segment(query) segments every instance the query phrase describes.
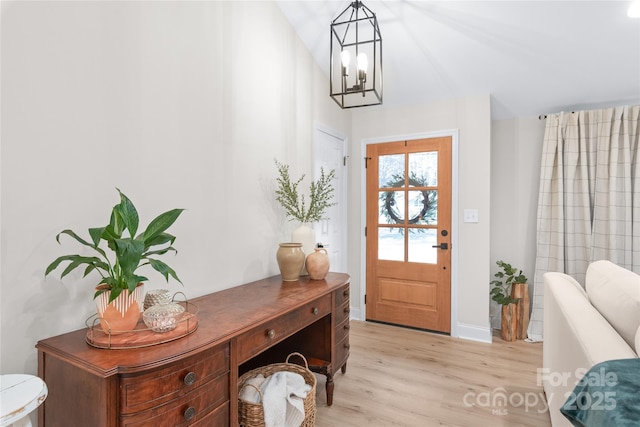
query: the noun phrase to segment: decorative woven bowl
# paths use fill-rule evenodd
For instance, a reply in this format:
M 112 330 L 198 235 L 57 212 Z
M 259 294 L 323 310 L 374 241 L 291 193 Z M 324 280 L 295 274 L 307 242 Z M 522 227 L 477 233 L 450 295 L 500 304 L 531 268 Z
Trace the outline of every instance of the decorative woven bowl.
M 146 293 L 144 301 L 144 311 L 154 305 L 170 303 L 172 300 L 172 296 L 169 290 L 165 289 L 153 289 L 155 290 L 150 290 Z

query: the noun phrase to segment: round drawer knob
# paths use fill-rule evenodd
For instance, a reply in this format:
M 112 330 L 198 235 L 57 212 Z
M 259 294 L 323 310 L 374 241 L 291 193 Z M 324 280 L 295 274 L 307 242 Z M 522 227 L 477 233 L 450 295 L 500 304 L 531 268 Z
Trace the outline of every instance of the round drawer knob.
M 343 292 L 343 295 L 346 299 L 349 295 L 349 291 L 348 289 Z
M 351 325 L 347 324 L 344 326 L 344 329 L 348 331 L 349 329 L 350 331 L 350 326 Z
M 193 407 L 188 407 L 184 412 L 183 417 L 184 415 L 184 419 L 188 421 L 194 418 L 196 414 L 196 409 Z
M 319 311 L 317 307 L 315 307 L 312 309 L 312 313 L 315 315 L 318 315 Z
M 350 310 L 349 306 L 348 308 L 347 306 L 344 310 L 345 315 L 346 314 L 349 314 Z
M 350 348 L 350 344 L 346 343 L 345 342 L 344 347 L 345 349 L 349 350 Z
M 196 380 L 196 374 L 193 372 L 188 372 L 185 376 L 183 381 L 185 385 L 190 386 L 194 384 Z
M 267 336 L 271 339 L 273 339 L 274 338 L 276 334 L 274 329 L 269 329 L 267 332 Z

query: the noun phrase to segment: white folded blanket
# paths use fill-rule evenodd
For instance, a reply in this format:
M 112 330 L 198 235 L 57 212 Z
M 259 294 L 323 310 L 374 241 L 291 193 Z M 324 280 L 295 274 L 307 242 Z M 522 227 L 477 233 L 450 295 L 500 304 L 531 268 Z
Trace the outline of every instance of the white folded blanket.
M 243 387 L 240 392 L 239 398 L 244 401 L 252 403 L 261 403 L 260 394 L 258 391 L 261 387 L 265 380 L 265 378 L 262 374 L 258 374 L 257 376 L 249 379 L 245 382 Z
M 305 381 L 303 376 L 295 372 L 283 371 L 279 371 L 268 377 L 262 384 L 261 389 L 263 396 L 263 403 L 265 427 L 299 427 L 303 422 L 305 417 L 304 404 L 303 400 L 311 388 Z

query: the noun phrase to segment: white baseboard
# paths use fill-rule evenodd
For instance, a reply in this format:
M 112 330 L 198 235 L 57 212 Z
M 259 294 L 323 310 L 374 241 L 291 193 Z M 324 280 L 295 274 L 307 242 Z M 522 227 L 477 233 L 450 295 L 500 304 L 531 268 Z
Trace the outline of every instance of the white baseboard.
M 457 337 L 463 339 L 481 342 L 490 343 L 492 342 L 492 332 L 491 328 L 477 327 L 479 326 L 458 323 L 456 327 Z
M 352 307 L 350 307 L 350 319 L 355 320 L 365 320 L 361 315 L 361 310 L 359 309 L 355 309 Z

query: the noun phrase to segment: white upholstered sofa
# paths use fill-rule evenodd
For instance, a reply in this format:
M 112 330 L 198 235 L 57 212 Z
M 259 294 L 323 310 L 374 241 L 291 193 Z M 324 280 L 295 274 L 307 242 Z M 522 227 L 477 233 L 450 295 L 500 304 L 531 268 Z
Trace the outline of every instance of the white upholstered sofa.
M 594 365 L 604 361 L 637 357 L 640 350 L 640 276 L 605 260 L 591 263 L 586 274 L 585 289 L 571 277 L 565 274 L 554 272 L 544 273 L 544 323 L 543 368 L 539 375 L 546 395 L 553 427 L 571 427 L 571 423 L 561 414 L 560 409 L 586 371 Z

